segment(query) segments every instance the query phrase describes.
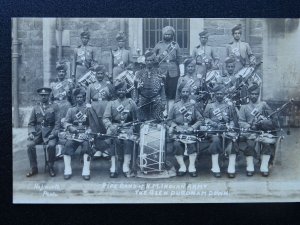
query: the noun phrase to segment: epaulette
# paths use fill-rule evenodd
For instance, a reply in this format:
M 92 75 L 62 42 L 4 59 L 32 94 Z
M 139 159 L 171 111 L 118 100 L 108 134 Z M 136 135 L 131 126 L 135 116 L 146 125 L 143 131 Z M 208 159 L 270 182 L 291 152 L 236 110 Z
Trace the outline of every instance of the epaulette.
M 78 45 L 77 48 L 79 48 L 83 45 Z
M 196 47 L 196 48 L 200 48 L 200 45 L 199 45 L 197 46 Z
M 178 43 L 176 41 L 172 41 L 173 46 L 174 45 Z
M 229 43 L 230 45 L 234 43 L 232 42 Z

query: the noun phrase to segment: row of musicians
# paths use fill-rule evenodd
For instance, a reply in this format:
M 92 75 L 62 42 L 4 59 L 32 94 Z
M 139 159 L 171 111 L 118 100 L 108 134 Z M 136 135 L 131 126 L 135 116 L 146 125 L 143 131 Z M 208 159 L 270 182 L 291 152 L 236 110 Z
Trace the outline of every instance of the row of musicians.
M 71 156 L 80 144 L 84 152 L 84 163 L 82 175 L 85 180 L 90 179 L 90 168 L 91 150 L 88 142 L 84 140 L 79 141 L 73 136 L 81 133 L 98 132 L 102 133 L 106 130 L 109 135 L 115 135 L 120 125 L 128 122 L 146 120 L 143 114 L 140 113 L 143 105 L 138 106 L 132 99 L 126 97 L 126 92 L 127 84 L 121 81 L 115 85 L 116 100 L 110 101 L 99 100 L 92 102 L 91 106 L 85 105 L 85 96 L 86 92 L 82 89 L 77 89 L 73 92 L 76 98 L 76 106 L 68 109 L 64 122 L 64 127 L 67 134 L 71 134 L 74 139 L 68 139 L 63 143 L 64 147 L 64 158 L 65 168 L 64 175 L 65 179 L 69 179 L 72 174 L 71 163 Z M 168 116 L 169 131 L 170 135 L 177 132 L 190 132 L 199 128 L 200 125 L 207 124 L 214 129 L 224 129 L 228 126 L 235 127 L 239 126 L 256 130 L 273 130 L 277 124 L 274 121 L 265 117 L 261 119 L 254 114 L 254 111 L 266 116 L 269 113 L 270 109 L 266 103 L 259 101 L 259 88 L 252 89 L 250 93 L 250 102 L 242 106 L 238 114 L 235 108 L 227 104 L 224 100 L 224 94 L 227 90 L 223 85 L 219 85 L 214 89 L 215 101 L 206 106 L 203 115 L 197 110 L 196 103 L 191 97 L 191 86 L 186 83 L 179 86 L 180 100 L 173 105 L 169 111 Z M 61 116 L 58 104 L 50 104 L 49 98 L 52 91 L 50 88 L 41 88 L 38 91 L 41 96 L 41 104 L 35 106 L 32 112 L 29 123 L 29 138 L 30 142 L 27 149 L 30 161 L 31 171 L 26 175 L 29 177 L 38 173 L 35 145 L 46 141 L 48 143 L 49 165 L 49 174 L 55 177 L 55 172 L 53 167 L 55 155 L 55 147 L 60 126 Z M 181 176 L 188 171 L 191 176 L 197 176 L 197 172 L 195 167 L 196 153 L 196 148 L 194 144 L 188 144 L 189 164 L 187 169 L 183 160 L 184 145 L 178 141 L 174 141 L 174 151 L 179 167 L 176 175 Z M 220 177 L 220 168 L 218 162 L 219 155 L 222 151 L 222 144 L 220 136 L 212 134 L 209 138 L 209 149 L 212 156 L 212 166 L 211 170 L 216 177 Z M 129 167 L 132 156 L 133 142 L 129 140 L 118 140 L 119 147 L 116 148 L 123 151 L 124 156 L 123 172 L 125 176 L 130 176 L 130 169 Z M 275 145 L 267 143 L 263 144 L 260 170 L 263 176 L 268 176 L 269 172 L 268 164 L 269 166 L 270 157 L 274 151 Z M 255 154 L 255 141 L 250 135 L 247 139 L 247 146 L 244 151 L 247 161 L 247 175 L 252 176 L 254 172 L 253 158 Z M 239 149 L 238 145 L 230 140 L 226 140 L 226 145 L 230 145 L 229 164 L 227 172 L 229 177 L 235 177 L 235 163 L 236 155 Z M 110 151 L 111 159 L 110 177 L 117 177 L 115 152 L 111 147 Z M 153 96 L 158 98 L 150 104 L 154 103 L 161 113 L 164 107 L 158 96 Z M 99 138 L 99 150 L 103 151 L 105 146 L 109 145 L 106 140 Z M 136 131 L 131 127 L 124 130 L 129 136 Z M 152 119 L 162 119 L 152 113 Z M 102 110 L 103 114 L 98 114 L 97 110 Z

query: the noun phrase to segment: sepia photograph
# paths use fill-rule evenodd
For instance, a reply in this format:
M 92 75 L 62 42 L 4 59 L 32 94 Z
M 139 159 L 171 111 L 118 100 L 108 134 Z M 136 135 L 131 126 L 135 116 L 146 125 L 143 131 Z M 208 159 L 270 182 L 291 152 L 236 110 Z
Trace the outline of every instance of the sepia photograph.
M 12 90 L 13 178 L 13 204 L 73 204 L 222 203 L 300 202 L 300 85 L 300 26 L 298 18 L 113 18 L 15 17 L 11 19 Z

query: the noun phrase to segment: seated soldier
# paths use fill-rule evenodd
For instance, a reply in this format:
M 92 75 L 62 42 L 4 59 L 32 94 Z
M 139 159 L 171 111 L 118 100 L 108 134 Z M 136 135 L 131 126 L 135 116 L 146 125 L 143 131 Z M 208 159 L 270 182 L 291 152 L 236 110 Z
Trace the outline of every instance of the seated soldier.
M 110 150 L 111 160 L 110 177 L 115 178 L 119 175 L 116 167 L 116 163 L 118 163 L 116 159 L 116 153 L 117 155 L 119 150 L 124 156 L 123 169 L 123 173 L 125 177 L 130 177 L 130 164 L 132 152 L 134 145 L 133 141 L 126 138 L 131 138 L 133 134 L 133 130 L 132 126 L 121 126 L 125 123 L 137 121 L 138 117 L 137 112 L 137 107 L 134 101 L 131 99 L 126 98 L 126 86 L 127 86 L 125 82 L 120 82 L 115 84 L 115 87 L 118 98 L 114 101 L 110 101 L 107 105 L 105 111 L 103 115 L 103 122 L 107 130 L 107 134 L 115 136 L 119 135 L 119 131 L 125 138 L 113 139 L 112 140 L 116 144 Z
M 31 171 L 26 174 L 27 177 L 30 177 L 38 173 L 37 160 L 36 149 L 36 145 L 46 143 L 47 147 L 46 154 L 48 154 L 48 163 L 49 175 L 53 178 L 56 174 L 53 166 L 55 159 L 55 148 L 57 141 L 57 135 L 59 130 L 60 124 L 60 117 L 59 110 L 57 104 L 51 104 L 49 101 L 50 94 L 51 92 L 51 88 L 39 88 L 37 91 L 41 98 L 41 102 L 33 108 L 32 112 L 29 119 L 28 128 L 28 140 L 27 151 L 30 163 Z
M 189 100 L 190 92 L 190 86 L 183 83 L 179 86 L 178 90 L 181 94 L 180 93 L 181 100 L 175 103 L 171 108 L 167 119 L 171 121 L 169 131 L 170 135 L 178 133 L 179 134 L 192 134 L 193 130 L 196 130 L 204 122 L 204 118 L 201 116 L 200 112 L 196 110 L 195 103 L 193 100 Z M 185 175 L 186 171 L 186 166 L 183 159 L 184 150 L 187 148 L 187 153 L 189 156 L 189 165 L 188 169 L 190 176 L 195 177 L 197 176 L 197 172 L 195 166 L 195 162 L 197 155 L 197 143 L 191 143 L 186 145 L 179 140 L 174 140 L 174 147 L 175 157 L 180 167 L 177 173 L 177 176 L 181 176 Z
M 271 119 L 266 119 L 272 109 L 263 101 L 259 101 L 260 88 L 256 86 L 255 89 L 250 90 L 250 102 L 246 105 L 242 105 L 239 114 L 240 124 L 241 128 L 248 129 L 255 131 L 270 131 L 276 129 L 276 122 Z M 256 141 L 255 142 L 256 136 L 249 133 L 244 135 L 247 140 L 247 145 L 244 153 L 246 157 L 247 166 L 246 170 L 247 172 L 247 176 L 253 176 L 254 172 L 254 167 L 253 158 L 256 153 L 255 149 Z M 269 175 L 269 164 L 270 156 L 275 153 L 275 143 L 271 144 L 267 142 L 262 142 L 261 157 L 261 161 L 260 170 L 261 174 L 265 177 Z
M 82 89 L 75 89 L 73 94 L 76 100 L 76 105 L 68 110 L 67 114 L 65 119 L 64 126 L 67 132 L 66 138 L 68 139 L 65 144 L 64 149 L 64 162 L 65 166 L 64 173 L 64 179 L 70 179 L 72 175 L 71 160 L 71 156 L 75 153 L 76 149 L 80 146 L 82 147 L 83 159 L 83 164 L 82 176 L 84 180 L 90 180 L 90 170 L 91 152 L 89 144 L 88 135 L 87 137 L 89 131 L 88 127 L 89 123 L 88 118 L 86 114 L 87 109 L 84 103 L 85 95 L 85 91 Z
M 227 126 L 234 127 L 234 123 L 235 109 L 231 106 L 224 102 L 225 87 L 222 85 L 220 85 L 215 88 L 215 97 L 216 101 L 207 105 L 204 114 L 205 119 L 207 120 L 207 124 L 211 127 L 216 130 L 225 131 L 227 130 Z M 236 155 L 238 151 L 238 147 L 236 142 L 232 142 L 232 140 L 225 138 L 225 148 L 226 149 L 222 149 L 222 138 L 219 134 L 214 134 L 209 137 L 211 142 L 209 147 L 209 151 L 212 155 L 212 167 L 211 172 L 212 170 L 214 176 L 218 178 L 221 177 L 219 163 L 218 164 L 219 155 L 225 150 L 229 149 L 229 162 L 227 172 L 229 178 L 235 178 L 235 167 Z

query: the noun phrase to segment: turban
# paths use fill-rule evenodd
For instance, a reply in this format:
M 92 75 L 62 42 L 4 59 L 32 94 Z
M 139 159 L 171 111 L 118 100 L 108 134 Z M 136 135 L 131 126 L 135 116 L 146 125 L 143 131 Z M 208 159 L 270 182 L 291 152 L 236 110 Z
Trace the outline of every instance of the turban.
M 76 88 L 73 92 L 73 94 L 75 97 L 80 94 L 82 94 L 84 97 L 86 93 L 84 89 L 82 88 Z
M 186 67 L 191 64 L 196 65 L 196 61 L 192 58 L 188 58 L 184 60 L 184 64 Z
M 205 30 L 201 32 L 200 31 L 199 36 L 202 37 L 203 36 L 208 37 L 209 36 L 207 31 Z
M 56 65 L 56 69 L 57 71 L 62 70 L 67 71 L 67 67 L 65 63 L 61 62 L 57 62 Z
M 233 35 L 236 30 L 241 30 L 242 29 L 242 25 L 240 24 L 236 25 L 236 26 L 232 28 L 232 33 Z
M 116 37 L 116 40 L 119 41 L 126 41 L 126 36 L 124 32 L 119 32 Z
M 234 63 L 235 63 L 235 59 L 232 57 L 227 57 L 225 60 L 225 64 Z
M 164 34 L 168 31 L 172 31 L 174 36 L 175 32 L 175 29 L 171 26 L 167 26 L 162 29 L 162 33 Z

